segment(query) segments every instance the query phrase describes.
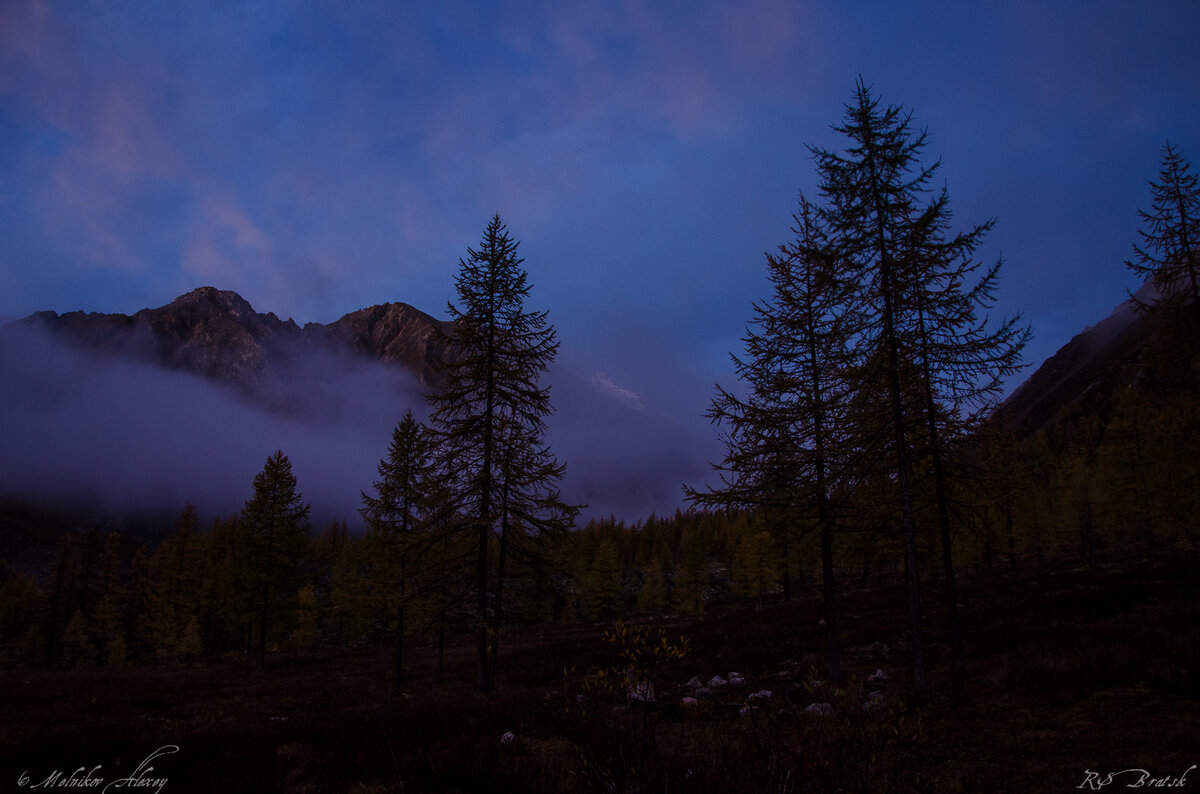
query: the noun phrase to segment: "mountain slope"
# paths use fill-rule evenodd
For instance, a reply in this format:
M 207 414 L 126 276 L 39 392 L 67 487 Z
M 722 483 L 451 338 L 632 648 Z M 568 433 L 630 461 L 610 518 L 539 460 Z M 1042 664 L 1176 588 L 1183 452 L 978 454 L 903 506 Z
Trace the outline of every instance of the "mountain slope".
M 1079 333 L 1043 363 L 1001 405 L 1000 409 L 1009 429 L 1023 436 L 1029 436 L 1054 424 L 1070 413 L 1089 410 L 1108 398 L 1118 379 L 1115 372 L 1146 340 L 1145 318 L 1139 314 L 1133 301 L 1127 300 L 1117 306 L 1108 317 Z M 1152 301 L 1155 294 L 1149 283 L 1136 293 L 1135 298 L 1144 302 Z

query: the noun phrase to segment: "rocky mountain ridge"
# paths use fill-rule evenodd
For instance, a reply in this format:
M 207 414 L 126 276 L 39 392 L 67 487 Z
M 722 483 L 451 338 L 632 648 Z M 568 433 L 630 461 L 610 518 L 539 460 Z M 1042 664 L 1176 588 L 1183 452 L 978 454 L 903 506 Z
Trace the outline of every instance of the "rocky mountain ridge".
M 253 393 L 269 380 L 286 374 L 303 358 L 315 352 L 351 354 L 402 366 L 426 384 L 435 374 L 440 349 L 435 334 L 439 321 L 407 304 L 398 302 L 371 306 L 347 314 L 330 324 L 308 323 L 301 327 L 293 319 L 281 320 L 272 312 L 259 313 L 239 294 L 206 285 L 181 296 L 165 306 L 140 310 L 132 315 L 81 312 L 38 312 L 7 327 L 11 329 L 37 329 L 90 352 L 138 360 L 194 374 Z

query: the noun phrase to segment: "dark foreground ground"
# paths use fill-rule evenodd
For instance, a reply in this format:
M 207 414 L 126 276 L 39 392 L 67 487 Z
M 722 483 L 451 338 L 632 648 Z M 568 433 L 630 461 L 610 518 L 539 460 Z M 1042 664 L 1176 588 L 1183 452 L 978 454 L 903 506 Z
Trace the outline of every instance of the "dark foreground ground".
M 846 683 L 839 689 L 824 683 L 819 601 L 810 594 L 792 603 L 747 601 L 714 609 L 702 618 L 658 621 L 671 643 L 687 638 L 689 654 L 654 671 L 660 708 L 627 710 L 623 687 L 608 687 L 588 673 L 618 664 L 619 647 L 602 639 L 603 627 L 548 627 L 507 633 L 501 647 L 499 692 L 485 698 L 473 693 L 473 651 L 468 637 L 457 638 L 448 650 L 445 680 L 435 680 L 433 649 L 413 648 L 406 695 L 391 697 L 388 655 L 376 648 L 272 656 L 266 676 L 249 674 L 239 658 L 188 669 L 145 668 L 67 672 L 17 670 L 0 673 L 0 792 L 81 790 L 199 792 L 641 791 L 645 792 L 962 791 L 1052 792 L 1129 787 L 1200 791 L 1200 745 L 1200 604 L 1196 558 L 1176 555 L 1155 560 L 1021 569 L 967 577 L 960 587 L 970 666 L 963 682 L 949 681 L 949 643 L 936 587 L 925 588 L 932 695 L 912 698 L 903 592 L 897 583 L 843 595 Z M 687 679 L 733 672 L 746 676 L 746 687 L 724 687 L 696 706 L 678 709 Z M 864 711 L 876 669 L 887 672 L 881 708 Z M 742 715 L 748 692 L 772 691 L 759 708 Z M 823 717 L 803 711 L 812 703 L 830 703 L 834 713 Z

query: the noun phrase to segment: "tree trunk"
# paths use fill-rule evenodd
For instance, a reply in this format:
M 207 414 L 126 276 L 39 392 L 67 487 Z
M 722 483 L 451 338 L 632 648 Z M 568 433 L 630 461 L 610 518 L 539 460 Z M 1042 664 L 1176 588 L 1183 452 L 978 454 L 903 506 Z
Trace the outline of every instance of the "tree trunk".
M 403 658 L 405 623 L 405 608 L 403 602 L 397 604 L 397 626 L 395 638 L 395 652 L 393 686 L 393 694 L 400 695 L 403 689 Z

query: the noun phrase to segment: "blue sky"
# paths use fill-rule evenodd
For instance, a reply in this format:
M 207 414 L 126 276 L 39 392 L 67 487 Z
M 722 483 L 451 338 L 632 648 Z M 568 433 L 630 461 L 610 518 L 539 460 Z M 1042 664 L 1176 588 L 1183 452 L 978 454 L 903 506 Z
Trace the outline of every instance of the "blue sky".
M 904 105 L 929 133 L 928 160 L 941 159 L 956 219 L 963 225 L 998 219 L 983 256 L 1006 260 L 997 314 L 1023 313 L 1035 330 L 1027 359 L 1037 364 L 1081 328 L 1104 317 L 1134 284 L 1124 268 L 1165 139 L 1200 159 L 1200 7 L 1194 0 L 1126 2 L 676 2 L 164 2 L 160 0 L 7 0 L 0 5 L 0 320 L 44 309 L 134 312 L 205 284 L 238 291 L 260 310 L 321 323 L 363 306 L 399 299 L 442 317 L 460 257 L 497 212 L 520 241 L 534 290 L 530 307 L 548 310 L 562 342 L 560 362 L 586 377 L 601 372 L 673 414 L 698 415 L 708 405 L 714 381 L 730 382 L 729 350 L 738 350 L 751 304 L 767 290 L 762 252 L 786 240 L 799 189 L 814 195 L 815 175 L 805 144 L 838 146 L 832 132 L 860 74 L 886 102 Z

